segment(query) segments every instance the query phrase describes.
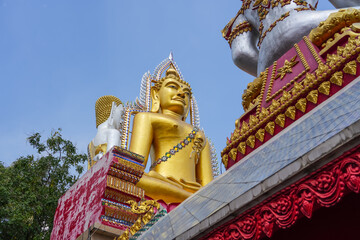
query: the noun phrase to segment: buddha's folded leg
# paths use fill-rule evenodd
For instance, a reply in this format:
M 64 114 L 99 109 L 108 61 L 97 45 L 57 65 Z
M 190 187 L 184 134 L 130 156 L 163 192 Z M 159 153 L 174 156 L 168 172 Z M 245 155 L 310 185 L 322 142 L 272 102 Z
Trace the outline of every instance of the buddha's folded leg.
M 181 185 L 175 183 L 171 183 L 169 180 L 165 181 L 161 179 L 152 177 L 145 173 L 137 184 L 137 186 L 145 190 L 145 194 L 155 200 L 159 200 L 161 199 L 167 203 L 178 203 L 183 201 L 187 198 L 193 194 L 185 190 L 181 187 Z
M 147 175 L 149 177 L 155 178 L 169 183 L 170 184 L 174 185 L 179 188 L 183 188 L 181 183 L 180 183 L 177 181 L 173 181 L 173 180 L 163 176 L 155 171 L 154 170 L 150 170 L 149 173 L 144 173 L 144 175 Z

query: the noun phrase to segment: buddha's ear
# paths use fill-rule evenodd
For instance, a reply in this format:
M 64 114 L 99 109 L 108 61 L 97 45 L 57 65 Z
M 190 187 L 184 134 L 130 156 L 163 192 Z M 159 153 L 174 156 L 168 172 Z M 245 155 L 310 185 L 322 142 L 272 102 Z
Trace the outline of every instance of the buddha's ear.
M 150 112 L 151 110 L 151 112 L 158 113 L 160 108 L 160 99 L 158 94 L 158 90 L 154 88 L 151 88 L 151 102 L 152 104 Z
M 192 108 L 191 103 L 191 98 L 189 101 L 189 106 L 187 106 L 187 109 L 185 114 L 182 119 L 184 121 L 185 121 L 188 115 L 191 110 L 191 106 Z

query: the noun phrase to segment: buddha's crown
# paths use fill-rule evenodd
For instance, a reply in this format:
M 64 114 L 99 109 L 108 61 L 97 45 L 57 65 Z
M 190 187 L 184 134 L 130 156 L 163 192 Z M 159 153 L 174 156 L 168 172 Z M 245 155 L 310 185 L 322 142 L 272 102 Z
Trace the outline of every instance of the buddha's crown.
M 161 62 L 155 69 L 152 78 L 152 83 L 154 83 L 154 87 L 160 89 L 162 82 L 167 78 L 171 77 L 177 80 L 181 83 L 187 85 L 190 89 L 191 92 L 191 87 L 189 83 L 185 81 L 178 67 L 173 59 L 173 56 L 171 52 L 169 56 L 169 57 Z M 166 69 L 165 77 L 161 78 L 161 77 Z

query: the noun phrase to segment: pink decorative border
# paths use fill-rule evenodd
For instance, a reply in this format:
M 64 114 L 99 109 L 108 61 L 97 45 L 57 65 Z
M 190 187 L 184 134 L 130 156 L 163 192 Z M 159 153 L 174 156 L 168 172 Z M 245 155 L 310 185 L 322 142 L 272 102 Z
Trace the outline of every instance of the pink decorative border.
M 360 191 L 360 145 L 359 145 L 321 168 L 315 172 L 305 177 L 294 184 L 277 193 L 256 206 L 240 215 L 234 219 L 224 224 L 208 234 L 201 239 L 221 240 L 244 239 L 258 239 L 264 236 L 271 237 L 275 228 L 290 228 L 302 215 L 310 219 L 314 209 L 314 205 L 321 207 L 329 207 L 338 203 L 344 195 L 350 191 L 357 193 Z

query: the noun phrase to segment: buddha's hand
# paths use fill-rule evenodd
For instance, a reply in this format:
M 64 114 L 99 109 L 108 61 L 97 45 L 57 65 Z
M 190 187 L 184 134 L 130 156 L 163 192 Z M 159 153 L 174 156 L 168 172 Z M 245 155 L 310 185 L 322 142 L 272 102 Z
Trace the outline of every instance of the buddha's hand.
M 194 139 L 193 148 L 192 146 L 193 151 L 191 153 L 191 158 L 195 157 L 195 163 L 197 164 L 200 157 L 201 152 L 204 148 L 206 144 L 206 139 L 205 135 L 203 131 L 199 131 L 196 135 Z

